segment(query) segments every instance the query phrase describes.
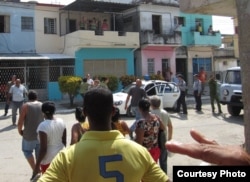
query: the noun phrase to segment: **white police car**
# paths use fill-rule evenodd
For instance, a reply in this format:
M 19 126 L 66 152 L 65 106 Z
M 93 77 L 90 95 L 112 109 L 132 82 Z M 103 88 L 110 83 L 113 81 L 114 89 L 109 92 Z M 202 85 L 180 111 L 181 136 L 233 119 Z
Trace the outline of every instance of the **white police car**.
M 178 99 L 180 95 L 180 91 L 178 87 L 175 83 L 171 82 L 167 82 L 162 80 L 151 80 L 145 81 L 147 80 L 142 80 L 142 86 L 141 86 L 146 92 L 149 97 L 155 95 L 159 96 L 160 97 L 162 102 L 161 105 L 162 108 L 175 108 L 177 100 Z M 123 115 L 132 116 L 132 114 L 130 111 L 130 101 L 128 102 L 128 106 L 129 106 L 127 110 L 125 110 L 125 104 L 127 96 L 127 94 L 132 87 L 135 87 L 135 82 L 133 82 L 133 83 L 124 88 L 121 92 L 115 93 L 113 95 L 114 105 L 120 110 L 120 114 Z M 131 96 L 130 99 L 131 101 Z

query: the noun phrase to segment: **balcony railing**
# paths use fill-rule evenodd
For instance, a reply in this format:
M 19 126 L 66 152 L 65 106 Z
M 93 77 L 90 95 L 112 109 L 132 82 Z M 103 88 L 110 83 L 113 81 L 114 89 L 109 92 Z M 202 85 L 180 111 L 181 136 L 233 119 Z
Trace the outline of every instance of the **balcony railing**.
M 61 38 L 65 38 L 65 48 L 72 51 L 72 53 L 76 50 L 80 48 L 88 47 L 95 48 L 115 48 L 113 47 L 120 48 L 138 48 L 139 46 L 139 33 L 135 32 L 126 32 L 106 31 L 95 31 L 83 30 L 79 30 L 65 35 Z
M 216 49 L 213 54 L 215 58 L 216 57 L 235 57 L 234 49 L 233 48 L 229 49 L 231 48 L 224 48 L 226 49 L 223 48 L 221 49 Z
M 184 32 L 183 39 L 183 45 L 189 46 L 217 46 L 217 47 L 221 46 L 221 34 L 218 32 L 213 35 L 201 34 L 199 33 L 201 32 L 192 31 L 192 30 L 185 33 Z
M 168 34 L 155 34 L 153 30 L 142 30 L 140 33 L 140 43 L 141 45 L 150 44 L 181 44 L 181 33 L 176 31 Z

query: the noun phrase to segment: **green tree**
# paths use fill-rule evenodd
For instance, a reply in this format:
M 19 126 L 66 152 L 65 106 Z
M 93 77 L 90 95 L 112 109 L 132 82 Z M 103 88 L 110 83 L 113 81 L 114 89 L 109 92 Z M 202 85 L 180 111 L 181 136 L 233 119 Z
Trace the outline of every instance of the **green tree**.
M 67 93 L 69 95 L 70 101 L 70 106 L 73 106 L 75 96 L 78 94 L 78 91 L 80 87 L 81 81 L 82 83 L 82 78 L 77 76 L 60 76 L 58 80 L 60 91 L 63 93 Z

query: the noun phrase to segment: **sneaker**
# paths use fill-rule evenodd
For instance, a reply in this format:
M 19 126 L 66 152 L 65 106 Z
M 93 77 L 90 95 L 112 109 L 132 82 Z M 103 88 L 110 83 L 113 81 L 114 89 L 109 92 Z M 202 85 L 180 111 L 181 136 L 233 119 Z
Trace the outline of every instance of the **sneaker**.
M 41 174 L 39 173 L 38 173 L 33 177 L 32 175 L 32 179 L 31 177 L 30 182 L 35 182 L 40 178 Z

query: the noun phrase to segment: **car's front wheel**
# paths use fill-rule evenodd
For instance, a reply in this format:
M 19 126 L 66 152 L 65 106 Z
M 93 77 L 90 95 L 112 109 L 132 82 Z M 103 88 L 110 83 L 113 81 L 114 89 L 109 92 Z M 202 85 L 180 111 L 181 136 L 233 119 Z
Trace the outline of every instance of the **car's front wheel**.
M 227 105 L 227 108 L 230 115 L 235 116 L 239 116 L 240 112 L 241 112 L 241 108 L 236 106 Z

